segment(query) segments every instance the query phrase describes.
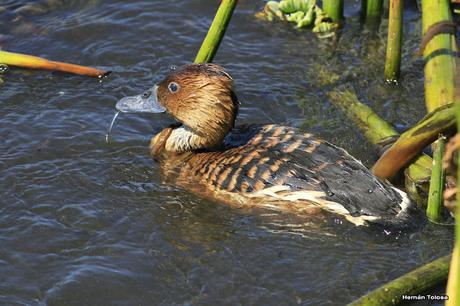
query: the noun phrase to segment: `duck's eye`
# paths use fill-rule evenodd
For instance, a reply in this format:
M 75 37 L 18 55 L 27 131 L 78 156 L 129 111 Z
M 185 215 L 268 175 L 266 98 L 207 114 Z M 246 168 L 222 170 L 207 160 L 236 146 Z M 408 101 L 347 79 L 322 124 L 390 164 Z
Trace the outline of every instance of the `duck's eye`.
M 179 89 L 179 85 L 177 83 L 173 82 L 172 82 L 170 83 L 169 83 L 168 87 L 171 93 L 176 93 Z

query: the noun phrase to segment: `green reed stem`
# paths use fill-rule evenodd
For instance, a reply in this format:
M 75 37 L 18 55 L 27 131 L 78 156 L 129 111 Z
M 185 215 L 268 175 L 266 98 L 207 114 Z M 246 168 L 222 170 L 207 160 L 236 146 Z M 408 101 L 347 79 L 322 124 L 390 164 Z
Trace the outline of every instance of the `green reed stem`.
M 440 34 L 433 37 L 427 45 L 423 53 L 423 56 L 426 62 L 425 69 L 425 96 L 427 111 L 430 112 L 442 105 L 448 104 L 454 102 L 454 86 L 455 68 L 453 52 L 456 51 L 454 35 L 449 34 Z M 452 17 L 450 9 L 450 0 L 422 0 L 422 26 L 424 35 L 430 27 L 436 23 L 443 21 L 452 21 Z
M 224 35 L 234 10 L 238 1 L 236 0 L 222 0 L 212 23 L 205 38 L 195 59 L 195 63 L 212 62 L 213 58 L 217 51 L 221 41 Z
M 404 5 L 403 0 L 390 0 L 388 33 L 387 44 L 386 61 L 384 73 L 385 79 L 390 82 L 394 82 L 398 81 L 400 73 L 401 53 L 402 36 L 403 18 L 403 7 Z
M 441 220 L 441 212 L 443 200 L 444 183 L 445 179 L 444 171 L 442 165 L 442 158 L 444 153 L 445 143 L 445 136 L 440 135 L 437 141 L 433 145 L 433 164 L 431 177 L 429 191 L 428 203 L 427 207 L 426 214 L 429 220 L 438 224 Z
M 343 13 L 344 1 L 342 0 L 323 0 L 323 10 L 328 16 L 332 18 L 334 22 L 338 22 L 342 20 L 343 18 Z
M 362 8 L 365 13 L 365 18 L 366 22 L 378 20 L 381 17 L 383 8 L 383 0 L 363 0 L 362 3 Z
M 329 97 L 333 103 L 341 109 L 364 133 L 365 137 L 373 144 L 377 145 L 385 140 L 399 135 L 399 133 L 394 130 L 392 126 L 380 117 L 368 106 L 360 102 L 354 92 L 348 89 L 342 90 L 336 89 L 329 93 Z
M 349 304 L 349 306 L 362 306 L 366 305 L 373 306 L 377 305 L 381 306 L 392 305 L 396 305 L 403 301 L 402 298 L 405 295 L 418 295 L 444 282 L 447 278 L 451 256 L 448 255 L 435 260 L 400 277 L 374 290 L 355 301 Z

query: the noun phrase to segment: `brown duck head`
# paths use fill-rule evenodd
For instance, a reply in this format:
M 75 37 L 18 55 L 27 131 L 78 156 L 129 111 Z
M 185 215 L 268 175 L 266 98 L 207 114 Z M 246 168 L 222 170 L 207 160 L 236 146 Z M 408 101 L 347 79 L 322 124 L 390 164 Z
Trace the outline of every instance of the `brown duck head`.
M 239 102 L 233 90 L 233 80 L 221 66 L 214 64 L 189 64 L 174 70 L 150 90 L 138 96 L 126 97 L 119 101 L 116 106 L 119 111 L 126 112 L 147 112 L 158 113 L 166 111 L 181 123 L 182 126 L 166 129 L 152 139 L 151 147 L 153 152 L 165 151 L 180 153 L 200 149 L 216 147 L 222 143 L 224 137 L 233 127 L 238 110 Z

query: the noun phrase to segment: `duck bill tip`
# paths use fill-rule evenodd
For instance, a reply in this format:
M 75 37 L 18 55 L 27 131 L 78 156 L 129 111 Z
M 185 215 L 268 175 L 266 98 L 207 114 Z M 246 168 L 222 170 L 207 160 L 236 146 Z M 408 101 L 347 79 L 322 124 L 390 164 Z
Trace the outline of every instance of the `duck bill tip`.
M 128 113 L 136 113 L 140 112 L 149 113 L 162 113 L 166 111 L 166 108 L 159 103 L 157 96 L 157 91 L 158 87 L 156 84 L 154 87 L 141 94 L 135 96 L 131 96 L 125 97 L 121 99 L 117 102 L 116 107 L 117 111 Z

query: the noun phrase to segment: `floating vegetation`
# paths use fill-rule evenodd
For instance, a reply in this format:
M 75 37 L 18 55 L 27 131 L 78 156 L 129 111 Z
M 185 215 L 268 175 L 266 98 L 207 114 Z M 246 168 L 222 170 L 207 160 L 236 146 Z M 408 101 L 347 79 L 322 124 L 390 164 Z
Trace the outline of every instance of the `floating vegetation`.
M 338 28 L 338 23 L 334 22 L 332 18 L 327 15 L 316 3 L 316 0 L 283 0 L 281 1 L 269 1 L 265 6 L 263 12 L 256 13 L 256 17 L 270 21 L 277 19 L 290 22 L 295 23 L 297 28 L 312 27 L 312 32 L 316 33 L 319 38 L 326 38 L 334 36 L 336 31 Z

